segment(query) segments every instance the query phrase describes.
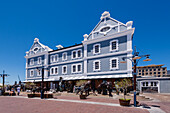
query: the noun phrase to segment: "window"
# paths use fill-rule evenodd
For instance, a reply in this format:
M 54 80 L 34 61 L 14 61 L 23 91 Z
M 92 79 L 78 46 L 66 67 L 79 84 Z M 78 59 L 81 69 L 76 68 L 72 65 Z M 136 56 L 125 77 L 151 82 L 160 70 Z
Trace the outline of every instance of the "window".
M 30 61 L 30 65 L 34 65 L 34 59 L 31 59 Z
M 156 71 L 156 69 L 153 70 Z
M 152 71 L 152 69 L 149 70 Z
M 80 63 L 78 64 L 73 64 L 72 67 L 72 73 L 78 73 L 82 72 L 82 64 Z
M 55 56 L 55 62 L 57 62 L 59 60 L 58 55 L 57 53 Z
M 34 74 L 34 70 L 30 70 L 30 76 L 33 76 Z
M 110 60 L 110 69 L 118 69 L 118 58 L 113 58 L 111 59 Z
M 75 59 L 76 57 L 76 51 L 73 51 L 72 54 L 72 59 Z
M 58 74 L 58 67 L 55 67 L 55 74 Z
M 146 86 L 148 86 L 148 82 L 146 82 Z
M 100 69 L 100 60 L 97 60 L 93 62 L 93 71 L 99 71 Z
M 81 50 L 78 50 L 77 53 L 77 57 L 80 58 L 81 56 Z
M 140 72 L 141 72 L 140 68 L 139 71 Z
M 50 62 L 55 62 L 55 57 L 56 56 L 52 55 L 50 60 L 52 61 Z
M 66 52 L 62 54 L 62 60 L 67 60 L 67 53 Z
M 67 72 L 67 66 L 62 66 L 62 74 L 66 74 Z
M 77 66 L 77 70 L 78 72 L 82 72 L 81 64 L 78 64 Z
M 145 82 L 143 82 L 143 86 L 145 86 Z
M 151 86 L 153 86 L 153 82 L 151 82 Z
M 157 86 L 157 82 L 154 82 L 154 86 Z
M 110 42 L 110 51 L 117 51 L 118 49 L 118 40 L 114 40 Z
M 93 54 L 99 54 L 100 52 L 100 44 L 95 44 L 93 47 Z
M 72 73 L 76 73 L 76 65 L 72 65 Z
M 41 69 L 38 69 L 37 72 L 37 76 L 41 76 Z
M 50 74 L 53 75 L 58 74 L 58 67 L 52 67 L 50 70 Z
M 51 75 L 55 74 L 54 73 L 54 68 L 51 68 Z
M 38 64 L 41 64 L 41 57 L 38 57 Z

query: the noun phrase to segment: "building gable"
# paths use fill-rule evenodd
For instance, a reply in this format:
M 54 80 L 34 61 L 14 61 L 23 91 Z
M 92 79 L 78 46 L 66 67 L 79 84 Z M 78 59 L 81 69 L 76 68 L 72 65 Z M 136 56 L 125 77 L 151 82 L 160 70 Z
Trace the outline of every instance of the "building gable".
M 84 36 L 85 40 L 92 40 L 98 38 L 100 38 L 104 36 L 113 34 L 115 33 L 124 31 L 132 27 L 132 23 L 133 23 L 132 21 L 128 22 L 125 24 L 114 19 L 110 17 L 110 13 L 106 11 L 102 14 L 102 15 L 100 19 L 102 19 L 99 22 L 91 32 L 89 35 L 85 34 Z
M 26 52 L 26 56 L 30 56 L 33 55 L 38 54 L 45 51 L 49 51 L 53 50 L 51 49 L 47 46 L 44 45 L 40 43 L 38 38 L 36 38 L 35 37 L 34 42 L 32 46 L 29 51 Z

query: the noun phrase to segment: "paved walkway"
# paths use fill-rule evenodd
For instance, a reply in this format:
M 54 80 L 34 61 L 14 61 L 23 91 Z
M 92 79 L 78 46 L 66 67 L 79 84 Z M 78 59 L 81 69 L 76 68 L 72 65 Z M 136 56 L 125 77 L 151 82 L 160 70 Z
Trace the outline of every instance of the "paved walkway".
M 164 113 L 159 108 L 151 107 L 151 109 L 136 108 L 132 107 L 123 107 L 119 105 L 116 101 L 112 101 L 115 99 L 105 99 L 100 98 L 98 102 L 98 99 L 96 98 L 90 98 L 86 100 L 81 100 L 77 98 L 73 97 L 68 97 L 58 96 L 58 99 L 45 99 L 41 100 L 40 98 L 35 98 L 31 99 L 26 97 L 21 96 L 9 97 L 5 97 L 1 96 L 0 99 L 0 111 L 3 113 L 17 113 L 15 112 L 22 113 L 20 112 L 29 113 L 48 113 L 46 112 L 55 113 L 109 113 L 113 112 L 118 113 L 133 113 L 131 112 L 138 113 L 156 113 L 154 112 L 160 113 Z M 110 100 L 109 102 L 107 101 Z

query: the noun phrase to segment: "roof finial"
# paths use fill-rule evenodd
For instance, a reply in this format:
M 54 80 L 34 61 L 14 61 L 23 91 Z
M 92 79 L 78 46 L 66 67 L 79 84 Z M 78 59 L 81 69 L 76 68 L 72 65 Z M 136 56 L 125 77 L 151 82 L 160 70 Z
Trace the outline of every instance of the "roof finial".
M 110 13 L 107 11 L 105 11 L 102 15 L 100 19 L 107 18 L 105 17 L 110 17 Z
M 39 42 L 39 40 L 40 39 L 36 38 L 34 39 L 34 43 L 37 42 Z

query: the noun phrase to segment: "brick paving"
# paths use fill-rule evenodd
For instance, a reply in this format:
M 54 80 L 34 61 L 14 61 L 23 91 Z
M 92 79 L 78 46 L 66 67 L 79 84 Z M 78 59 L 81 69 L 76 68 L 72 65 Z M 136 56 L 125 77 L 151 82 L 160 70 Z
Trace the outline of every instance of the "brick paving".
M 138 113 L 150 113 L 145 109 L 136 108 L 130 107 L 124 107 L 110 106 L 90 104 L 80 103 L 65 102 L 49 100 L 33 99 L 24 98 L 10 97 L 6 96 L 8 97 L 1 96 L 0 99 L 0 112 L 3 113 L 114 113 L 112 112 L 119 113 L 133 113 L 131 112 Z M 93 101 L 97 101 L 98 100 L 102 102 L 108 102 L 108 99 L 104 100 L 97 98 L 93 98 Z M 75 99 L 76 101 L 76 97 L 70 97 L 70 99 Z M 88 100 L 83 100 L 86 101 L 92 101 L 92 99 L 86 99 Z M 62 97 L 61 95 L 60 99 Z

